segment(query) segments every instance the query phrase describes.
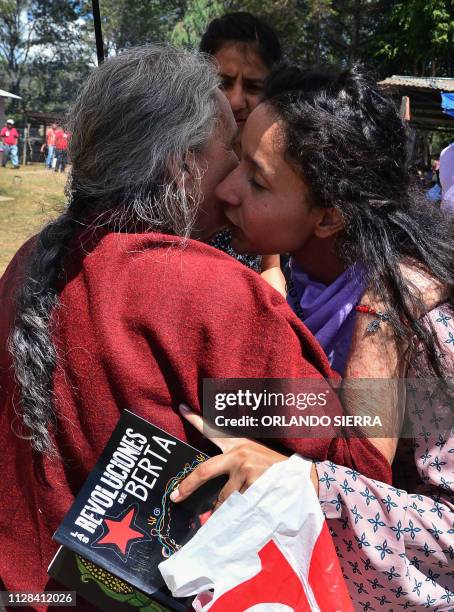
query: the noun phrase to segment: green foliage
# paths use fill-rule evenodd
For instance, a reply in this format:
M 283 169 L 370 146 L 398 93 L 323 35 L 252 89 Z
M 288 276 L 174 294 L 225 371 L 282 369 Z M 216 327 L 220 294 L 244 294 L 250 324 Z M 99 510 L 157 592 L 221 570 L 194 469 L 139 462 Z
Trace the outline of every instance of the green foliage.
M 50 110 L 44 101 L 52 92 L 59 89 L 60 93 L 57 106 L 61 106 L 75 91 L 70 85 L 78 80 L 79 76 L 87 71 L 88 56 L 87 51 L 81 43 L 78 28 L 78 22 L 80 14 L 80 3 L 76 0 L 0 0 L 0 63 L 1 87 L 22 97 L 22 101 L 10 100 L 7 108 L 8 112 L 16 112 L 21 108 L 28 108 L 37 101 L 41 110 Z M 63 80 L 58 84 L 48 77 L 51 75 Z
M 108 55 L 114 54 L 128 47 L 154 42 L 162 42 L 167 40 L 174 25 L 183 13 L 185 2 L 181 0 L 168 0 L 164 3 L 159 0 L 142 0 L 138 2 L 131 2 L 127 0 L 101 0 L 100 6 L 104 44 Z M 87 27 L 92 31 L 92 24 L 91 1 L 85 0 L 84 4 L 83 13 L 87 20 Z M 94 46 L 94 37 L 91 38 Z
M 429 143 L 430 145 L 431 155 L 433 159 L 438 159 L 442 150 L 454 141 L 454 135 L 452 131 L 447 131 L 441 130 L 432 133 Z
M 448 0 L 409 0 L 402 2 L 390 2 L 390 9 L 377 28 L 375 55 L 384 61 L 384 65 L 389 67 L 390 71 L 402 74 L 412 74 L 416 76 L 452 76 L 454 68 L 454 51 L 453 47 L 454 33 L 454 4 Z
M 220 0 L 191 0 L 186 3 L 185 11 L 181 18 L 175 25 L 169 36 L 170 42 L 176 46 L 188 48 L 197 48 L 199 44 L 200 39 L 208 24 L 211 20 L 222 15 L 231 10 L 232 6 L 232 2 Z
M 103 33 L 107 55 L 114 54 L 129 46 L 157 41 L 169 41 L 178 46 L 196 48 L 209 21 L 229 11 L 244 10 L 261 16 L 277 30 L 287 56 L 306 65 L 325 63 L 349 64 L 359 61 L 373 69 L 378 77 L 400 74 L 452 76 L 454 72 L 454 2 L 450 0 L 168 0 L 142 0 L 136 3 L 125 0 L 100 0 Z M 21 106 L 37 110 L 60 111 L 67 107 L 81 83 L 96 62 L 91 0 L 0 0 L 0 87 L 24 97 L 22 102 L 8 102 L 7 112 L 18 112 Z

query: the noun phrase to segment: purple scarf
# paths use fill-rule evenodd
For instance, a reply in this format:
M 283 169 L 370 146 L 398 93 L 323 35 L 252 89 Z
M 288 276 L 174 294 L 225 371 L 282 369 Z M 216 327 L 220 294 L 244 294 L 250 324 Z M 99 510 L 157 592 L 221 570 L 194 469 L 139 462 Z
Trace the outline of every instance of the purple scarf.
M 291 260 L 290 264 L 291 272 L 291 285 L 288 292 L 287 301 L 297 315 L 310 330 L 322 346 L 334 370 L 342 375 L 344 371 L 352 337 L 355 314 L 355 308 L 364 292 L 365 288 L 361 266 L 357 265 L 351 266 L 332 283 L 328 286 L 313 280 Z

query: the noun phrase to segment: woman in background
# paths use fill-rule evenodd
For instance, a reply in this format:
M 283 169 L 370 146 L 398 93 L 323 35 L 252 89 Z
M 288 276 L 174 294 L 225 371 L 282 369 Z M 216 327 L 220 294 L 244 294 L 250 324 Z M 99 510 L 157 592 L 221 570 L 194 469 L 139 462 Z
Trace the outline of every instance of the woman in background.
M 276 32 L 262 20 L 246 12 L 234 12 L 215 19 L 210 23 L 200 42 L 200 50 L 216 58 L 222 88 L 230 105 L 238 126 L 238 137 L 235 144 L 235 150 L 240 156 L 241 134 L 248 116 L 259 103 L 263 92 L 263 83 L 274 65 L 282 59 L 281 46 Z M 246 265 L 257 271 L 261 270 L 261 257 L 237 253 L 232 249 L 230 232 L 226 230 L 217 235 L 209 244 L 231 255 Z

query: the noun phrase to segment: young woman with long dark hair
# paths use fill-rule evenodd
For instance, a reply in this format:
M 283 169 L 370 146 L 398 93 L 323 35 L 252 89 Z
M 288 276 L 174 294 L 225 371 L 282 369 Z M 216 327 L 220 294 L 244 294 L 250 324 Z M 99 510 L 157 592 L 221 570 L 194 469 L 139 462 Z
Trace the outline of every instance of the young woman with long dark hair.
M 400 490 L 330 462 L 319 462 L 314 483 L 330 525 L 355 609 L 452 609 L 453 601 L 454 438 L 452 423 L 454 344 L 454 312 L 452 306 L 454 279 L 454 222 L 448 215 L 431 207 L 413 185 L 407 169 L 405 131 L 394 104 L 361 69 L 335 70 L 307 70 L 288 65 L 273 72 L 265 87 L 264 101 L 251 114 L 243 131 L 241 164 L 217 187 L 231 225 L 234 249 L 259 253 L 290 252 L 292 280 L 287 301 L 318 339 L 335 369 L 344 376 L 346 409 L 384 414 L 397 428 L 377 443 L 392 461 L 403 420 L 413 425 L 411 457 L 404 442 L 394 462 L 401 468 Z M 204 468 L 213 477 L 222 471 L 230 473 L 229 493 L 237 482 L 244 488 L 253 482 L 252 461 L 246 456 L 241 464 L 235 451 L 229 451 L 222 461 L 215 457 Z M 180 486 L 180 500 L 199 484 L 197 471 Z M 406 402 L 401 380 L 414 376 L 417 391 L 408 389 Z M 200 417 L 188 415 L 192 423 L 200 427 Z

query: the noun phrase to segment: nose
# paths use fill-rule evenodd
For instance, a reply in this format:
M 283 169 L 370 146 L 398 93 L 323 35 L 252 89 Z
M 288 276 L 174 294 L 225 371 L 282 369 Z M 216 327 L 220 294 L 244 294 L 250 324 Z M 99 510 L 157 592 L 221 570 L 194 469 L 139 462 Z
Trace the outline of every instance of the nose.
M 225 92 L 233 112 L 235 112 L 246 108 L 246 98 L 244 90 L 241 82 L 238 78 L 234 84 L 230 89 L 230 90 Z
M 217 186 L 216 191 L 216 195 L 218 199 L 222 201 L 225 206 L 239 206 L 241 202 L 238 191 L 237 186 L 238 171 L 239 165 L 233 170 L 231 171 L 221 183 Z

